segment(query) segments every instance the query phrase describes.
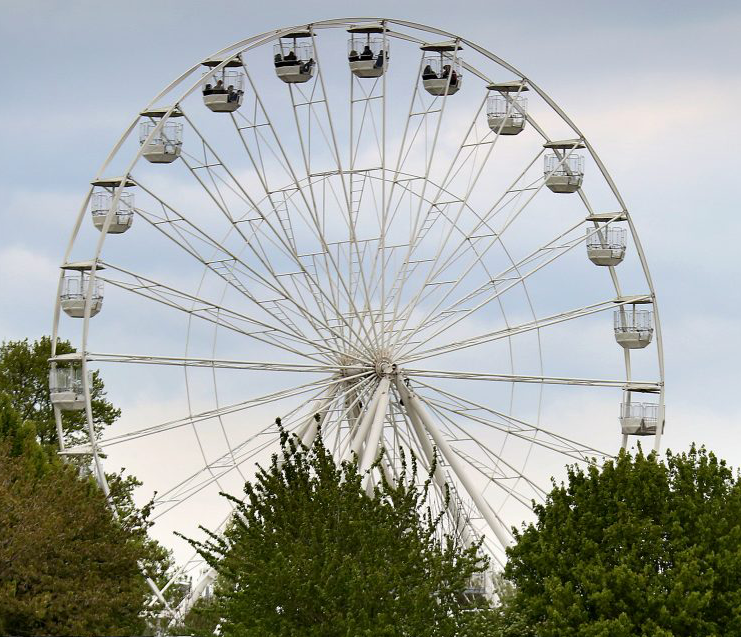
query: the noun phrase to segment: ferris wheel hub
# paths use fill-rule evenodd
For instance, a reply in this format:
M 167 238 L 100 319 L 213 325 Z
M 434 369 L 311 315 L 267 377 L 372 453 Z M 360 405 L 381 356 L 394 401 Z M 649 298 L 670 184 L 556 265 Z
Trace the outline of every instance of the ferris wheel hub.
M 386 377 L 392 374 L 396 371 L 396 365 L 392 362 L 390 358 L 384 356 L 376 360 L 374 367 L 376 372 L 379 377 Z

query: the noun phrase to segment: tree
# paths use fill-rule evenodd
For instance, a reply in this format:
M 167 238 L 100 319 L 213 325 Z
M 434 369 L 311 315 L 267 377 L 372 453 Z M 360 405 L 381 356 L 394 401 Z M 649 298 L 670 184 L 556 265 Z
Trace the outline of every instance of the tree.
M 32 423 L 24 422 L 12 407 L 10 398 L 0 393 L 0 634 L 25 635 L 119 635 L 142 634 L 147 628 L 144 606 L 149 597 L 149 590 L 139 571 L 139 562 L 149 558 L 143 530 L 129 530 L 114 517 L 102 493 L 91 479 L 80 479 L 76 467 L 63 463 L 53 451 L 37 442 L 37 435 Z
M 36 448 L 26 440 L 27 449 L 53 459 L 57 467 L 56 451 L 58 444 L 56 427 L 49 389 L 49 358 L 51 354 L 51 338 L 43 337 L 31 344 L 27 339 L 1 343 L 0 348 L 0 394 L 9 398 L 9 407 L 18 414 L 20 421 L 26 423 L 25 431 L 35 431 Z M 139 542 L 140 564 L 158 586 L 163 586 L 172 573 L 173 563 L 171 552 L 149 537 L 151 503 L 140 509 L 134 504 L 134 490 L 142 484 L 133 476 L 125 474 L 123 468 L 120 472 L 107 474 L 112 502 L 117 514 L 117 521 L 131 542 Z M 94 429 L 97 437 L 120 416 L 121 412 L 106 399 L 104 385 L 98 371 L 92 373 L 92 406 Z M 87 442 L 88 438 L 85 412 L 61 412 L 66 446 Z M 57 354 L 64 354 L 76 351 L 68 341 L 58 341 Z M 90 457 L 81 457 L 70 463 L 85 473 Z M 170 603 L 177 603 L 178 586 L 170 586 L 166 597 Z M 146 585 L 140 574 L 139 579 Z
M 488 567 L 477 546 L 463 547 L 456 539 L 441 532 L 442 516 L 434 517 L 426 506 L 430 479 L 423 487 L 415 486 L 417 467 L 413 457 L 394 484 L 383 483 L 367 496 L 356 462 L 344 462 L 338 467 L 319 436 L 310 449 L 303 446 L 298 439 L 281 432 L 281 455 L 274 455 L 268 469 L 259 468 L 254 482 L 246 482 L 243 501 L 230 497 L 236 507 L 233 520 L 222 537 L 212 533 L 204 543 L 191 541 L 218 573 L 214 601 L 204 609 L 206 617 L 219 618 L 223 636 L 385 636 L 465 636 L 474 617 L 473 608 L 461 595 L 471 577 Z
M 51 339 L 46 336 L 30 344 L 28 339 L 4 342 L 0 346 L 0 390 L 11 397 L 12 405 L 22 420 L 34 421 L 39 441 L 43 444 L 58 446 L 56 427 L 49 389 L 49 359 L 51 355 Z M 97 436 L 107 426 L 111 425 L 120 415 L 120 409 L 115 408 L 105 397 L 104 385 L 98 371 L 94 371 L 91 392 L 91 401 L 94 428 Z M 88 441 L 86 419 L 84 411 L 63 412 L 63 428 L 65 435 L 65 443 L 69 446 Z M 76 351 L 68 341 L 59 341 L 57 345 L 57 354 L 66 354 Z
M 572 635 L 576 637 L 679 636 L 695 637 L 741 635 L 741 484 L 739 476 L 711 453 L 693 446 L 688 453 L 668 454 L 664 463 L 655 455 L 621 453 L 614 461 L 609 461 L 600 469 L 592 465 L 586 471 L 570 466 L 567 484 L 554 487 L 544 504 L 535 507 L 537 521 L 516 534 L 516 544 L 508 550 L 509 560 L 504 574 L 517 587 L 505 611 L 513 621 L 521 619 L 541 637 Z

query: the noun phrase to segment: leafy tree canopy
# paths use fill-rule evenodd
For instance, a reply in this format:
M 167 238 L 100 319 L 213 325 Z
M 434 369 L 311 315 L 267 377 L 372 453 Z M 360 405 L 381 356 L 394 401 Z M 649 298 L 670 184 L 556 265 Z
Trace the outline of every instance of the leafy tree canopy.
M 623 453 L 600 468 L 569 468 L 567 484 L 555 486 L 544 505 L 535 506 L 537 521 L 516 534 L 516 544 L 510 550 L 505 575 L 517 587 L 503 614 L 512 622 L 523 621 L 530 633 L 543 637 L 626 637 L 640 635 L 655 637 L 694 637 L 741 635 L 741 486 L 739 476 L 711 453 L 693 446 L 687 454 L 667 454 L 665 462 L 653 455 Z
M 77 467 L 62 462 L 50 449 L 38 444 L 33 424 L 22 420 L 6 395 L 0 394 L 0 634 L 23 635 L 120 635 L 143 634 L 147 628 L 146 619 L 142 612 L 150 592 L 140 573 L 138 562 L 152 558 L 142 529 L 128 529 L 114 517 L 102 493 L 90 479 L 79 479 Z
M 367 496 L 356 462 L 345 462 L 338 467 L 319 436 L 309 449 L 294 437 L 281 433 L 281 455 L 275 455 L 268 469 L 259 469 L 254 481 L 244 485 L 244 500 L 232 499 L 236 507 L 233 521 L 222 537 L 212 534 L 206 543 L 192 542 L 218 573 L 215 596 L 199 617 L 219 618 L 223 636 L 339 637 L 392 636 L 432 637 L 475 634 L 468 629 L 478 615 L 462 594 L 472 576 L 488 567 L 477 546 L 465 547 L 441 531 L 442 516 L 433 516 L 426 504 L 430 482 L 416 487 L 416 461 L 412 457 L 395 483 L 380 485 Z
M 32 456 L 45 472 L 50 465 L 56 471 L 62 467 L 56 455 L 58 444 L 55 420 L 49 392 L 49 358 L 51 354 L 51 339 L 45 336 L 33 342 L 25 340 L 3 342 L 0 346 L 0 393 L 6 402 L 4 409 L 7 431 L 3 431 L 0 423 L 0 436 L 10 447 L 14 457 L 23 459 L 24 466 L 30 467 Z M 134 501 L 134 490 L 142 484 L 133 476 L 126 475 L 123 469 L 117 473 L 107 474 L 113 504 L 117 513 L 117 522 L 126 534 L 129 541 L 140 543 L 140 563 L 159 586 L 164 586 L 170 575 L 173 564 L 170 552 L 148 536 L 150 504 L 138 509 Z M 92 392 L 92 407 L 95 433 L 99 436 L 104 427 L 111 425 L 120 415 L 121 411 L 106 400 L 103 381 L 97 371 L 93 373 Z M 61 412 L 66 446 L 87 442 L 89 438 L 84 411 Z M 75 351 L 68 341 L 58 341 L 57 354 L 71 353 Z M 167 596 L 169 602 L 176 603 L 181 592 L 177 585 L 169 588 Z M 79 458 L 72 463 L 84 473 L 89 459 Z M 17 419 L 22 424 L 10 425 Z M 74 472 L 74 467 L 69 467 L 69 471 Z
M 31 344 L 27 339 L 0 343 L 0 391 L 10 396 L 13 408 L 19 413 L 22 420 L 32 420 L 35 425 L 37 437 L 41 443 L 57 446 L 58 442 L 53 410 L 50 399 L 49 382 L 49 359 L 51 355 L 51 339 L 45 336 Z M 94 428 L 97 434 L 118 419 L 121 412 L 106 400 L 103 381 L 96 370 L 93 374 L 91 393 Z M 65 442 L 68 446 L 88 441 L 87 427 L 83 410 L 63 413 L 63 426 Z M 58 341 L 57 354 L 73 353 L 75 350 L 68 341 Z

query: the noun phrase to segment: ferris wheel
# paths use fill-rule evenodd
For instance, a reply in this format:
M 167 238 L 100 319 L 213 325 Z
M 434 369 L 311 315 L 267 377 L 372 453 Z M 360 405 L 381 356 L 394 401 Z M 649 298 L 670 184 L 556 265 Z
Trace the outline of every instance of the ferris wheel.
M 52 338 L 70 338 L 78 353 L 51 356 L 50 383 L 62 454 L 89 456 L 102 489 L 108 491 L 102 463 L 130 469 L 154 495 L 155 532 L 167 545 L 172 530 L 193 536 L 199 523 L 213 529 L 229 518 L 229 505 L 218 492 L 238 493 L 254 467 L 276 451 L 278 423 L 310 445 L 319 430 L 338 461 L 356 456 L 369 484 L 397 475 L 403 455 L 414 454 L 426 471 L 437 457 L 431 506 L 442 507 L 449 488 L 448 525 L 465 543 L 481 538 L 494 563 L 503 564 L 512 533 L 565 464 L 599 462 L 636 436 L 652 436 L 658 450 L 664 425 L 664 371 L 660 326 L 653 284 L 632 218 L 612 179 L 585 136 L 538 85 L 502 59 L 460 36 L 403 20 L 358 18 L 324 21 L 266 32 L 229 46 L 188 69 L 137 114 L 92 181 L 63 255 Z M 125 416 L 95 441 L 90 376 L 92 365 L 101 369 L 111 396 Z M 66 412 L 86 411 L 90 444 L 65 448 L 61 433 Z M 185 607 L 208 586 L 213 576 L 194 555 L 181 568 L 197 580 Z

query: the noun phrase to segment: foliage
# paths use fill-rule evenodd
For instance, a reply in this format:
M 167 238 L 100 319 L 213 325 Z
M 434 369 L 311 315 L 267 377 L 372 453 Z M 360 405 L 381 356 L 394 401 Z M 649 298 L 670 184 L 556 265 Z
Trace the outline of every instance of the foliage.
M 219 600 L 211 596 L 201 596 L 189 611 L 184 619 L 179 625 L 171 627 L 170 634 L 175 635 L 190 635 L 206 637 L 212 637 L 219 626 L 221 622 L 221 613 Z
M 693 446 L 687 454 L 667 453 L 666 462 L 639 452 L 634 458 L 624 452 L 601 468 L 589 467 L 586 471 L 570 466 L 567 485 L 554 486 L 545 504 L 536 506 L 537 522 L 518 532 L 516 545 L 510 549 L 505 575 L 517 586 L 505 613 L 505 624 L 523 619 L 541 637 L 572 635 L 579 637 L 617 637 L 641 635 L 656 637 L 741 635 L 741 483 L 733 471 L 711 453 Z
M 0 391 L 10 397 L 12 406 L 19 414 L 22 421 L 32 422 L 37 438 L 41 445 L 55 451 L 58 446 L 56 427 L 49 389 L 49 359 L 51 355 L 51 340 L 47 335 L 31 343 L 28 339 L 4 342 L 0 346 Z M 134 490 L 142 484 L 133 476 L 125 475 L 122 470 L 118 473 L 107 474 L 112 500 L 120 523 L 126 532 L 141 543 L 145 553 L 143 565 L 146 571 L 159 586 L 163 586 L 169 577 L 172 566 L 172 557 L 166 549 L 148 537 L 147 532 L 151 524 L 147 521 L 151 510 L 151 503 L 140 509 L 134 503 Z M 121 410 L 113 406 L 106 398 L 103 380 L 96 370 L 92 375 L 91 402 L 95 432 L 98 437 L 105 427 L 109 426 L 119 418 Z M 66 446 L 89 442 L 85 411 L 61 412 Z M 61 355 L 76 351 L 68 341 L 58 341 L 56 352 Z M 74 461 L 83 470 L 88 459 Z M 179 593 L 175 586 L 169 592 L 170 597 Z
M 461 594 L 471 576 L 484 570 L 487 565 L 477 546 L 463 547 L 452 537 L 441 533 L 442 516 L 434 517 L 426 505 L 430 480 L 423 486 L 416 486 L 417 461 L 412 457 L 393 485 L 385 482 L 367 496 L 356 462 L 345 462 L 338 467 L 319 436 L 311 448 L 304 447 L 298 439 L 281 432 L 281 454 L 273 456 L 271 466 L 259 469 L 255 481 L 244 485 L 245 500 L 232 499 L 236 507 L 234 519 L 222 537 L 212 534 L 206 543 L 192 542 L 218 573 L 215 598 L 202 614 L 219 617 L 223 636 L 360 636 L 408 635 L 417 637 L 467 635 L 476 615 Z
M 32 420 L 35 424 L 38 438 L 41 443 L 57 446 L 57 434 L 53 410 L 50 399 L 49 384 L 49 359 L 51 355 L 51 339 L 45 336 L 31 344 L 28 339 L 4 342 L 0 346 L 0 391 L 10 395 L 13 406 L 23 420 Z M 91 401 L 95 433 L 99 435 L 103 428 L 110 425 L 119 417 L 121 412 L 106 399 L 103 382 L 97 371 L 92 374 Z M 63 426 L 65 443 L 69 446 L 89 441 L 84 411 L 75 412 L 63 412 Z M 75 350 L 68 341 L 58 341 L 57 354 L 73 353 Z
M 0 393 L 0 634 L 25 635 L 112 635 L 143 634 L 147 626 L 141 612 L 150 592 L 138 569 L 138 562 L 148 556 L 141 533 L 128 530 L 114 517 L 101 492 L 91 480 L 79 478 L 77 468 L 60 461 L 56 455 L 37 442 L 33 424 L 23 421 L 12 407 L 10 398 Z
M 126 475 L 122 468 L 119 473 L 107 473 L 106 477 L 110 488 L 110 497 L 120 525 L 131 536 L 132 540 L 139 542 L 142 548 L 142 556 L 140 560 L 140 569 L 162 590 L 173 574 L 175 566 L 171 551 L 149 536 L 148 532 L 153 523 L 149 520 L 153 506 L 153 499 L 139 509 L 134 503 L 134 490 L 143 484 L 135 476 Z M 170 606 L 179 604 L 184 593 L 180 586 L 171 586 L 163 596 Z M 159 603 L 155 608 L 160 609 Z

